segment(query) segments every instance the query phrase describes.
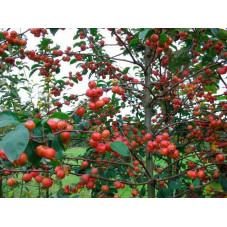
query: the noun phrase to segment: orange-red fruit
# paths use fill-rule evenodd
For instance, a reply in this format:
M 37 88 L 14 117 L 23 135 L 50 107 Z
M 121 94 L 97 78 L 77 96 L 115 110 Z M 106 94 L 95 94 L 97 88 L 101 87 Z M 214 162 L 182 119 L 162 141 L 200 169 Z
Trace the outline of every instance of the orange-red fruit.
M 81 180 L 83 184 L 87 184 L 89 182 L 90 178 L 90 176 L 86 174 L 85 174 L 81 176 Z
M 222 154 L 218 154 L 216 157 L 216 161 L 219 163 L 221 163 L 225 161 L 226 159 L 226 157 Z
M 106 185 L 102 185 L 101 190 L 104 192 L 108 192 L 109 191 L 109 187 Z
M 35 177 L 35 181 L 38 183 L 41 183 L 43 181 L 43 177 L 40 175 L 39 175 Z
M 92 140 L 96 141 L 100 141 L 102 138 L 102 134 L 97 132 L 94 132 L 91 137 L 92 139 Z
M 23 181 L 27 182 L 31 181 L 32 177 L 32 174 L 24 174 L 22 178 Z
M 67 127 L 67 122 L 62 120 L 60 120 L 57 124 L 57 128 L 61 130 Z
M 56 123 L 53 119 L 49 119 L 47 122 L 47 123 L 50 127 L 52 130 L 56 130 L 58 126 L 57 121 Z
M 25 127 L 30 131 L 32 131 L 35 127 L 35 123 L 31 120 L 27 120 L 29 121 L 25 122 Z
M 151 41 L 154 42 L 158 42 L 159 40 L 159 39 L 158 35 L 154 34 L 152 34 L 150 38 Z
M 105 139 L 109 137 L 110 135 L 110 131 L 108 130 L 104 130 L 102 133 L 102 137 Z
M 117 188 L 115 189 L 120 189 L 121 187 L 121 182 L 117 181 L 113 183 L 115 184 L 113 185 Z
M 94 187 L 94 182 L 90 181 L 86 184 L 86 188 L 89 189 L 95 188 Z
M 60 179 L 61 179 L 65 178 L 65 174 L 64 170 L 58 170 L 57 174 L 57 178 Z
M 134 189 L 134 191 L 133 189 L 131 193 L 133 196 L 137 196 L 138 195 L 138 191 Z
M 60 133 L 60 136 L 63 141 L 69 140 L 70 138 L 70 133 L 68 132 L 64 132 Z
M 85 109 L 82 107 L 81 107 L 77 109 L 76 114 L 79 116 L 83 116 L 85 113 Z
M 36 153 L 39 157 L 43 157 L 44 153 L 45 153 L 46 147 L 42 145 L 39 145 L 36 149 Z
M 23 151 L 23 153 L 21 153 L 18 159 L 18 163 L 21 167 L 22 166 L 27 163 L 28 159 L 27 153 L 26 155 Z
M 53 181 L 49 178 L 44 178 L 42 181 L 43 186 L 47 188 L 51 187 L 53 185 Z
M 13 186 L 17 183 L 16 182 L 13 178 L 9 178 L 7 181 L 7 183 L 9 186 Z
M 46 149 L 43 155 L 46 159 L 53 159 L 55 157 L 56 153 L 56 151 L 52 148 L 46 148 Z

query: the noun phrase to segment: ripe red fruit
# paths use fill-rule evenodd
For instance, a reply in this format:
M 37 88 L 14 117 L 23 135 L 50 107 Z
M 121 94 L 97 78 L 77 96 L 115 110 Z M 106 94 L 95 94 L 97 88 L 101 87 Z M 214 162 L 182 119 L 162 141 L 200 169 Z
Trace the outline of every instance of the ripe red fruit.
M 12 31 L 11 30 L 10 35 L 12 38 L 16 38 L 17 36 L 17 32 L 16 31 Z
M 158 35 L 154 34 L 152 34 L 150 38 L 150 41 L 154 42 L 158 42 L 159 40 L 159 39 Z
M 43 179 L 44 178 L 40 175 L 39 175 L 35 177 L 35 181 L 38 183 L 41 183 Z
M 222 154 L 218 154 L 216 157 L 216 161 L 219 163 L 221 163 L 225 161 L 226 159 L 226 157 Z
M 46 147 L 42 145 L 39 145 L 36 149 L 36 153 L 39 157 L 43 157 L 44 154 L 46 150 Z
M 109 137 L 110 135 L 110 131 L 108 130 L 104 130 L 102 133 L 102 137 L 105 139 Z
M 145 136 L 145 140 L 150 140 L 151 138 L 151 134 L 149 133 L 148 132 Z
M 49 178 L 44 178 L 42 181 L 43 186 L 46 188 L 48 188 L 52 186 L 53 185 L 53 181 Z
M 140 164 L 138 160 L 136 160 L 132 163 L 136 166 Z
M 94 187 L 94 182 L 90 181 L 86 184 L 86 188 L 89 189 L 95 188 Z
M 60 179 L 61 179 L 65 178 L 65 174 L 64 170 L 58 170 L 57 174 L 57 178 Z
M 3 160 L 7 161 L 8 159 L 3 149 L 1 149 L 0 152 L 0 158 Z
M 85 109 L 82 107 L 81 107 L 77 109 L 76 114 L 79 116 L 83 116 L 85 113 Z
M 92 168 L 92 169 L 91 173 L 94 174 L 98 174 L 99 172 L 100 171 L 96 168 Z
M 62 120 L 60 120 L 57 124 L 57 128 L 61 130 L 65 129 L 67 126 L 67 122 Z
M 103 91 L 102 88 L 98 87 L 94 90 L 94 96 L 99 97 L 103 95 Z
M 97 147 L 96 148 L 96 149 L 99 153 L 104 154 L 106 153 L 107 149 L 105 145 L 106 144 L 100 143 L 99 143 Z
M 88 84 L 89 88 L 91 88 L 91 89 L 96 87 L 96 82 L 94 81 L 90 81 Z
M 198 172 L 194 171 L 189 170 L 187 173 L 187 176 L 191 179 L 196 179 L 197 177 L 197 173 Z
M 55 157 L 56 153 L 56 151 L 52 148 L 46 148 L 44 153 L 43 156 L 47 159 L 53 159 Z
M 52 130 L 56 130 L 58 127 L 57 121 L 56 123 L 53 119 L 49 119 L 47 122 L 47 123 L 50 127 Z
M 108 192 L 109 191 L 109 187 L 106 185 L 102 185 L 101 190 L 104 192 Z
M 113 185 L 117 188 L 115 189 L 120 189 L 121 187 L 121 182 L 117 181 L 113 183 L 115 184 Z
M 29 121 L 25 122 L 25 127 L 30 131 L 32 131 L 35 127 L 35 123 L 31 120 L 27 120 Z
M 205 172 L 202 170 L 201 169 L 198 173 L 198 177 L 201 179 L 203 179 L 205 176 Z
M 60 136 L 63 141 L 66 141 L 70 139 L 70 133 L 68 132 L 64 132 L 60 133 Z
M 87 161 L 83 161 L 81 166 L 83 167 L 81 168 L 85 168 L 88 167 L 89 163 Z
M 97 147 L 99 143 L 98 142 L 91 139 L 89 141 L 89 145 L 94 148 L 96 148 Z
M 90 176 L 86 174 L 85 174 L 81 176 L 81 181 L 83 184 L 87 184 L 89 182 L 90 178 Z
M 54 172 L 56 173 L 60 170 L 62 170 L 62 167 L 61 166 L 57 166 L 56 168 L 55 166 Z
M 9 186 L 13 186 L 17 183 L 16 182 L 13 178 L 9 178 L 7 181 L 7 183 Z
M 138 191 L 134 189 L 134 191 L 133 189 L 131 193 L 133 196 L 137 196 L 138 195 Z
M 102 134 L 97 132 L 94 132 L 91 137 L 92 139 L 92 140 L 96 141 L 100 141 L 102 138 Z
M 28 159 L 28 158 L 27 154 L 23 153 L 21 153 L 18 159 L 18 163 L 21 167 L 22 166 L 27 163 Z
M 94 90 L 90 89 L 89 88 L 86 92 L 86 95 L 89 97 L 93 97 L 94 95 Z
M 22 178 L 23 181 L 27 182 L 31 181 L 32 177 L 32 175 L 30 174 L 24 174 Z

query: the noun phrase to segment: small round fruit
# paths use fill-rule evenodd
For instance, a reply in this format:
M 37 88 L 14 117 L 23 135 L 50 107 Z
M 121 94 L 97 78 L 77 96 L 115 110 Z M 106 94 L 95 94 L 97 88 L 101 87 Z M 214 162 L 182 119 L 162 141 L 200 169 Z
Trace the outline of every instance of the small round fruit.
M 18 159 L 18 164 L 21 166 L 25 165 L 27 163 L 28 159 L 27 153 L 26 155 L 23 151 L 23 153 L 21 153 Z
M 102 133 L 102 137 L 105 139 L 109 137 L 110 135 L 110 131 L 108 130 L 104 130 Z
M 81 116 L 83 116 L 85 113 L 85 109 L 82 107 L 81 107 L 77 109 L 76 114 L 76 115 Z
M 29 121 L 25 122 L 25 127 L 30 131 L 32 131 L 35 127 L 35 123 L 31 120 L 27 120 Z
M 81 176 L 81 180 L 83 184 L 87 184 L 89 182 L 90 178 L 90 176 L 86 174 L 85 174 Z
M 58 170 L 57 174 L 57 178 L 60 179 L 61 179 L 65 178 L 65 174 L 64 170 Z
M 91 137 L 92 139 L 92 140 L 96 141 L 100 141 L 102 138 L 102 134 L 97 132 L 94 132 Z
M 101 190 L 104 192 L 108 192 L 109 191 L 109 187 L 106 185 L 102 185 Z
M 131 193 L 133 196 L 137 196 L 138 195 L 138 191 L 134 189 L 134 191 L 133 189 Z
M 22 180 L 26 182 L 30 182 L 32 179 L 32 174 L 24 174 L 22 178 Z
M 51 148 L 46 148 L 46 149 L 43 155 L 46 159 L 53 159 L 55 157 L 56 153 L 55 149 Z
M 39 157 L 43 157 L 44 154 L 46 150 L 46 147 L 42 145 L 39 145 L 36 149 L 36 153 Z
M 49 178 L 44 178 L 42 181 L 43 186 L 46 188 L 48 188 L 52 186 L 53 185 L 53 181 Z
M 9 178 L 7 181 L 7 183 L 9 186 L 13 186 L 17 183 L 16 182 L 13 178 Z
M 41 183 L 43 181 L 43 177 L 40 175 L 39 175 L 35 177 L 35 181 L 38 183 Z

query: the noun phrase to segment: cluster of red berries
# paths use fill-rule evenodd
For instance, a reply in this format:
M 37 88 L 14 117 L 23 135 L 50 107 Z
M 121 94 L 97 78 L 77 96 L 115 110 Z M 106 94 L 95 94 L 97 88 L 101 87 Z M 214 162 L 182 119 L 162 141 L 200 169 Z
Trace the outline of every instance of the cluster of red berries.
M 179 156 L 179 151 L 177 150 L 175 145 L 170 143 L 170 138 L 168 133 L 163 133 L 163 135 L 159 135 L 157 136 L 155 141 L 149 141 L 147 145 L 148 146 L 147 148 L 149 152 L 153 152 L 157 151 L 164 156 L 168 156 L 174 159 L 178 158 Z

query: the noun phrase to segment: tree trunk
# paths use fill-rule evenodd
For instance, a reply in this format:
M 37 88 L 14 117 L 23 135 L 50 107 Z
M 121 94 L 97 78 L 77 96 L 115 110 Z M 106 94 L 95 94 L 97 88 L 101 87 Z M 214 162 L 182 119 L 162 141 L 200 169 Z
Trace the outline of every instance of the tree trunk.
M 152 111 L 150 106 L 151 98 L 150 90 L 147 88 L 150 88 L 151 82 L 150 78 L 151 72 L 151 67 L 147 65 L 150 64 L 151 58 L 150 49 L 147 47 L 145 47 L 145 68 L 148 67 L 146 72 L 145 73 L 145 86 L 146 84 L 145 93 L 145 120 L 146 132 L 151 134 L 152 133 L 151 129 L 151 125 Z M 146 166 L 149 173 L 152 178 L 153 176 L 153 158 L 150 152 L 148 150 L 146 153 Z M 153 183 L 148 183 L 148 198 L 155 198 L 155 184 Z
M 2 177 L 0 173 L 0 175 L 0 198 L 3 198 L 3 190 Z

